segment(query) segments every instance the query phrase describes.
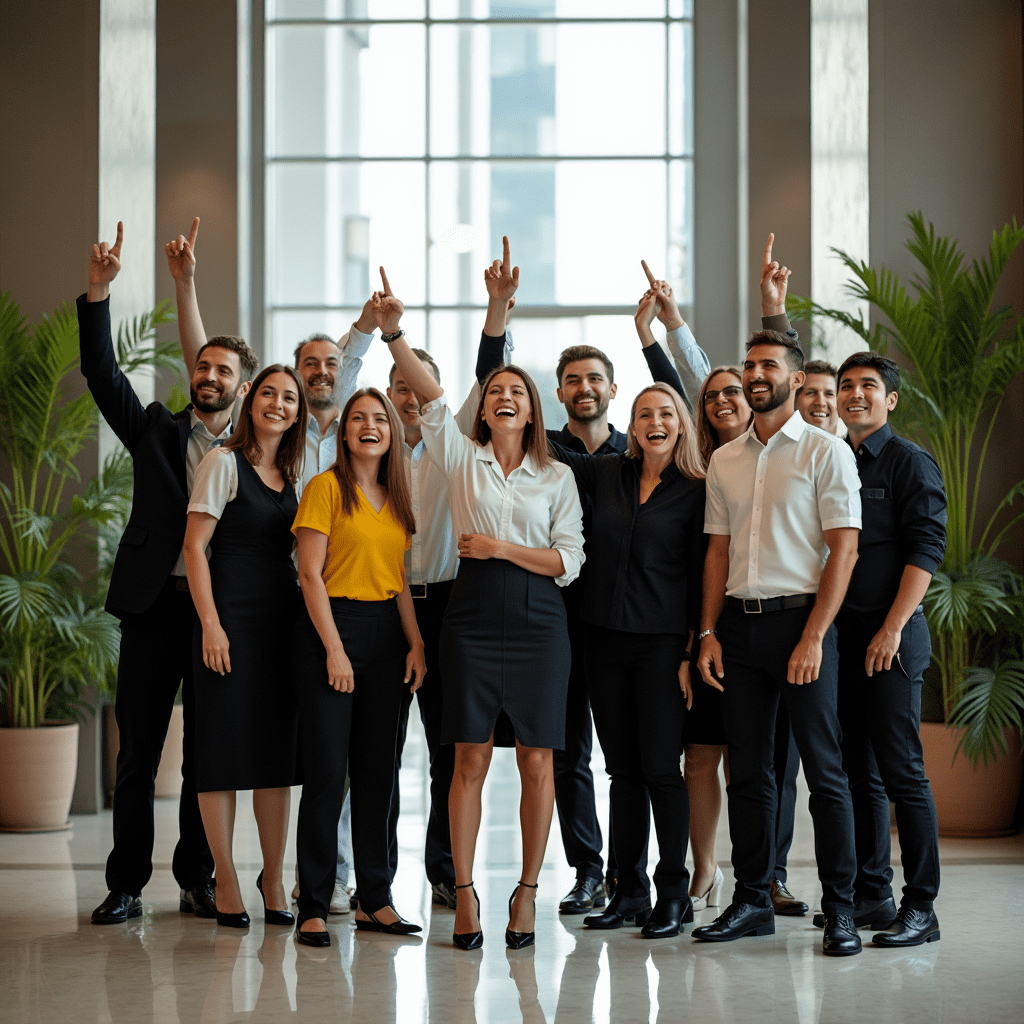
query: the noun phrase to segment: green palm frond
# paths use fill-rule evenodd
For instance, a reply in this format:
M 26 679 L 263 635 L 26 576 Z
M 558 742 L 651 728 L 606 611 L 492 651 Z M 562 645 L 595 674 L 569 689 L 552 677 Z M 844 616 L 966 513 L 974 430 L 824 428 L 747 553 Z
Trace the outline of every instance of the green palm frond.
M 1022 712 L 1024 705 L 1024 660 L 1014 659 L 1001 662 L 995 669 L 973 665 L 967 669 L 963 694 L 948 718 L 951 725 L 964 728 L 955 752 L 963 752 L 975 766 L 980 758 L 987 766 L 990 756 L 1009 753 L 1004 730 L 1011 727 L 1024 731 Z

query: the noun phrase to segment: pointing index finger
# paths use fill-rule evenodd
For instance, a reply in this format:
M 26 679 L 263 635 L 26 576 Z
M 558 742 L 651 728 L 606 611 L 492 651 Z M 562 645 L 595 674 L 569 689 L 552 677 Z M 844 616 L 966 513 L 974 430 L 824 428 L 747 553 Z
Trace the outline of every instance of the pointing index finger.
M 503 247 L 502 270 L 507 273 L 510 269 L 510 248 L 509 241 L 507 236 L 503 236 Z
M 200 222 L 200 218 L 196 216 L 193 221 L 188 239 L 189 248 L 194 248 Z
M 646 263 L 646 261 L 642 259 L 641 264 L 644 271 L 650 284 L 653 286 L 656 280 L 653 274 Z
M 383 286 L 383 294 L 386 296 L 392 296 L 393 294 L 383 266 L 381 266 L 380 270 Z
M 772 249 L 774 238 L 774 234 L 773 232 L 768 235 L 763 257 L 763 266 L 768 266 L 772 260 Z
M 118 221 L 117 225 L 115 245 L 110 250 L 115 256 L 119 256 L 120 251 L 123 239 L 123 221 Z

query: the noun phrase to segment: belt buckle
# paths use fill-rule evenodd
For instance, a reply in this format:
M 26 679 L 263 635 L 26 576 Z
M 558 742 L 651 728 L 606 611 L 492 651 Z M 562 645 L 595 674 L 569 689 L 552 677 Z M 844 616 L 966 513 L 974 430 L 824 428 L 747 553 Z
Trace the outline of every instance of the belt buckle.
M 745 614 L 760 614 L 764 611 L 761 606 L 761 599 L 757 598 L 753 599 L 743 599 L 743 610 Z M 756 607 L 748 607 L 748 605 L 753 605 L 756 604 Z
M 423 583 L 410 583 L 409 585 L 410 594 L 413 599 L 424 599 L 427 595 L 427 584 Z

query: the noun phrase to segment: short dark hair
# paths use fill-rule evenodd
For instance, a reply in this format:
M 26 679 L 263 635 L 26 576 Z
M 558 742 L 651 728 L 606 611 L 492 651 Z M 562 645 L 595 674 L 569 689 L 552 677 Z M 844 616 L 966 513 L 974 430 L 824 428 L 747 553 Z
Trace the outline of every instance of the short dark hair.
M 805 363 L 804 368 L 805 375 L 824 375 L 831 376 L 838 386 L 837 370 L 834 365 L 824 360 L 812 360 Z M 795 393 L 798 398 L 806 385 L 805 381 L 805 385 L 795 391 Z
M 296 369 L 298 369 L 302 350 L 309 344 L 315 342 L 327 342 L 340 349 L 337 341 L 330 336 L 322 332 L 314 332 L 298 344 L 294 351 L 294 364 Z
M 200 348 L 196 358 L 197 363 L 207 349 L 211 347 L 220 347 L 234 352 L 238 355 L 242 372 L 242 381 L 251 381 L 257 372 L 259 365 L 259 360 L 255 353 L 242 338 L 235 336 L 213 336 Z
M 900 373 L 898 365 L 891 359 L 873 351 L 863 351 L 850 356 L 843 362 L 838 371 L 838 382 L 841 382 L 845 372 L 855 367 L 869 367 L 877 372 L 883 383 L 887 395 L 900 389 Z
M 759 344 L 765 344 L 783 347 L 786 351 L 786 361 L 792 371 L 804 371 L 805 359 L 803 351 L 796 339 L 780 332 L 768 329 L 751 333 L 746 345 L 747 352 L 752 347 Z
M 429 367 L 436 381 L 440 383 L 441 378 L 439 369 L 435 361 L 432 357 L 426 350 L 418 348 L 412 348 L 411 351 L 424 363 Z M 393 385 L 394 376 L 397 370 L 397 364 L 393 363 L 389 373 L 388 381 L 389 387 Z
M 605 365 L 609 383 L 614 383 L 614 371 L 612 362 L 603 351 L 595 347 L 587 345 L 568 346 L 561 354 L 556 369 L 557 385 L 561 387 L 562 378 L 568 364 L 578 361 L 590 359 L 595 359 L 600 361 Z

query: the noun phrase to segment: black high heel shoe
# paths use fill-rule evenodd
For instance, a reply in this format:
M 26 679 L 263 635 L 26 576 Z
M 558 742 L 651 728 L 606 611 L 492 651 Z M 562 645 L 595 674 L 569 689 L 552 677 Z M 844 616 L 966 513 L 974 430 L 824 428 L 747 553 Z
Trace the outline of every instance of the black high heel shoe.
M 264 871 L 262 869 L 256 880 L 256 886 L 262 898 L 264 907 L 264 919 L 266 924 L 283 925 L 291 926 L 295 922 L 294 915 L 289 911 L 280 911 L 268 908 L 262 884 Z
M 660 938 L 673 937 L 684 931 L 681 924 L 692 923 L 694 918 L 692 904 L 689 896 L 676 899 L 658 899 L 653 911 L 641 930 L 642 935 L 647 938 Z
M 519 949 L 535 944 L 535 931 L 525 932 L 516 932 L 506 928 L 505 937 L 506 946 L 511 949 Z M 509 899 L 509 913 L 511 918 L 512 905 L 521 886 L 537 890 L 540 885 L 527 883 L 520 881 L 517 885 Z
M 452 933 L 453 944 L 459 949 L 468 951 L 479 948 L 483 945 L 483 938 L 482 929 L 474 932 L 460 933 Z M 480 916 L 480 901 L 473 882 L 463 885 L 456 885 L 454 889 L 471 889 L 477 903 L 478 915 L 478 921 Z

